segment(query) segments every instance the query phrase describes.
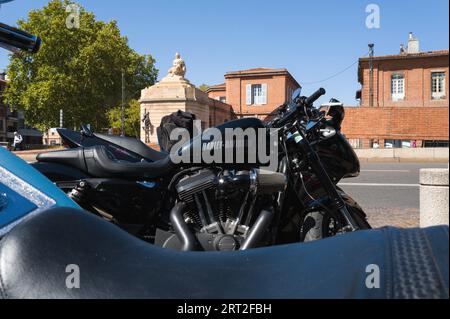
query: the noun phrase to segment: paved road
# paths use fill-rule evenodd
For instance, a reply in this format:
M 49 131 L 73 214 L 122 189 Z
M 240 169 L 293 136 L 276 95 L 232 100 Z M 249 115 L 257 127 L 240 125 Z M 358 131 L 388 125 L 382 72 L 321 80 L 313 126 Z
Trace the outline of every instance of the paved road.
M 419 226 L 419 209 L 420 205 L 419 194 L 419 170 L 422 168 L 446 168 L 448 164 L 440 163 L 362 163 L 362 168 L 361 175 L 357 178 L 343 180 L 340 185 L 348 193 L 362 206 L 368 215 L 370 224 L 375 227 L 379 227 L 389 225 L 401 227 L 415 227 Z

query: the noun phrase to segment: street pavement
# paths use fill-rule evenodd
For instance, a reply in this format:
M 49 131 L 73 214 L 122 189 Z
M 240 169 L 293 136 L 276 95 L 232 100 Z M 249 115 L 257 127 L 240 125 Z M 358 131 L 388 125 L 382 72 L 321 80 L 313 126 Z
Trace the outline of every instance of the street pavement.
M 448 164 L 442 163 L 362 163 L 361 172 L 360 176 L 356 178 L 345 179 L 341 181 L 340 186 L 359 203 L 368 215 L 369 223 L 374 227 L 390 226 L 405 227 L 419 227 L 419 221 L 420 194 L 419 189 L 419 172 L 421 168 L 446 168 Z

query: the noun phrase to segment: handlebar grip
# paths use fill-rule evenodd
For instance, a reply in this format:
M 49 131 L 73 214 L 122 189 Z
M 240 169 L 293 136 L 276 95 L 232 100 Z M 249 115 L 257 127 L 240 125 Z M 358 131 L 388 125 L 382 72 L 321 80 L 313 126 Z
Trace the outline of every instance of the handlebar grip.
M 14 52 L 18 49 L 32 53 L 38 52 L 41 44 L 41 39 L 38 37 L 29 33 L 11 26 L 1 23 L 0 24 L 0 46 Z
M 326 90 L 323 88 L 321 88 L 319 89 L 309 97 L 306 99 L 305 104 L 307 105 L 311 105 L 318 99 L 322 96 L 326 94 Z

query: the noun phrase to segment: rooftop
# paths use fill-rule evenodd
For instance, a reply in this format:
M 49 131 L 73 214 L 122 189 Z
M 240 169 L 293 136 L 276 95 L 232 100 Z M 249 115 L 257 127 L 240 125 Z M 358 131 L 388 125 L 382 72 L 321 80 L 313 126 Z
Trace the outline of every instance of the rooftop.
M 207 90 L 206 89 L 206 93 L 213 91 L 222 91 L 226 90 L 226 84 L 224 83 L 219 84 L 210 86 L 209 86 Z
M 230 78 L 243 77 L 250 77 L 265 76 L 284 75 L 290 77 L 300 88 L 300 85 L 295 79 L 289 72 L 287 69 L 283 68 L 273 68 L 259 67 L 257 68 L 253 68 L 244 70 L 227 72 L 225 75 L 226 79 Z
M 407 53 L 388 55 L 381 56 L 377 56 L 373 57 L 373 61 L 390 60 L 411 59 L 429 57 L 433 57 L 448 56 L 449 54 L 449 50 L 447 49 L 448 50 L 443 50 L 431 51 L 415 53 Z M 370 57 L 364 57 L 359 59 L 360 62 L 368 62 L 370 59 Z
M 449 55 L 449 50 L 447 49 L 445 50 L 440 50 L 423 52 L 415 53 L 402 53 L 390 55 L 378 56 L 373 57 L 373 61 L 380 61 L 399 60 L 403 60 L 416 59 L 425 58 L 444 57 Z M 363 63 L 367 63 L 370 61 L 370 57 L 359 58 L 358 77 L 358 81 L 363 84 L 363 75 L 362 73 L 363 69 L 369 66 L 364 66 L 364 68 L 360 65 Z
M 284 74 L 289 73 L 286 68 L 278 68 L 280 69 L 261 67 L 257 67 L 259 68 L 254 68 L 236 71 L 231 71 L 226 73 L 225 76 L 226 78 L 229 77 L 237 75 L 239 76 L 244 75 L 266 74 L 280 73 Z

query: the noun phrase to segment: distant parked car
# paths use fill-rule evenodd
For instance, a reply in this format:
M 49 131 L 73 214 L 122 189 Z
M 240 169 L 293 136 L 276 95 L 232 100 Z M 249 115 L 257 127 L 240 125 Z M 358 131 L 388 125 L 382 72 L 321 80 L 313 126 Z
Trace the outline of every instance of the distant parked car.
M 391 143 L 385 143 L 385 148 L 393 148 L 393 144 Z

